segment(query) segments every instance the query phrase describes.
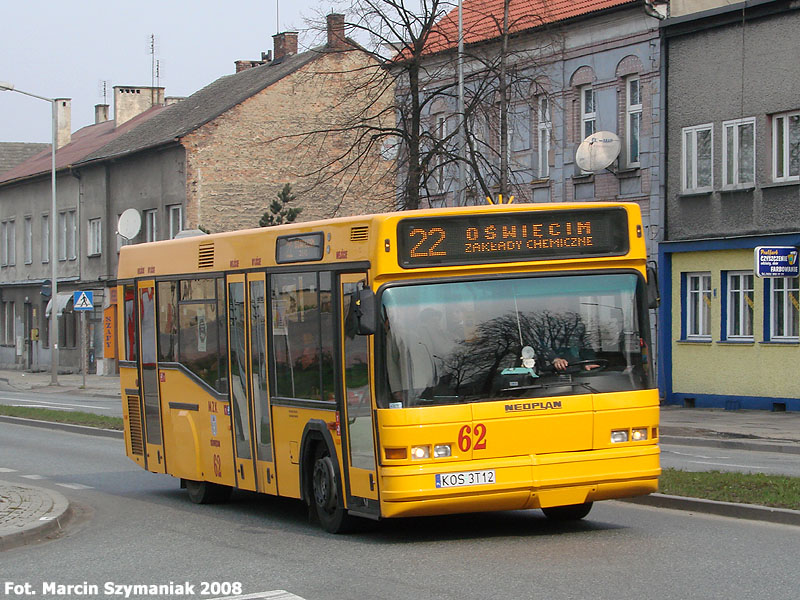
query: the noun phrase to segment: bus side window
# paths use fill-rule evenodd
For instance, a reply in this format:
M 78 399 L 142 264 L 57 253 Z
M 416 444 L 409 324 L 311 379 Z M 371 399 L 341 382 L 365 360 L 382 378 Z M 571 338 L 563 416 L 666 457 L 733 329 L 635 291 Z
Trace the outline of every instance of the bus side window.
M 272 328 L 274 378 L 272 389 L 275 396 L 319 400 L 334 400 L 333 347 L 333 327 L 331 278 L 329 273 L 304 272 L 275 274 L 271 278 Z

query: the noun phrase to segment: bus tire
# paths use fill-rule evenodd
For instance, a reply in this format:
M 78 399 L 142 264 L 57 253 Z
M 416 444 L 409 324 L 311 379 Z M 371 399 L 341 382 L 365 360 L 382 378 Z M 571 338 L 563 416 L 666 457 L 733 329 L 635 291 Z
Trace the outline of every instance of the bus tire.
M 185 479 L 183 482 L 192 503 L 199 504 L 206 504 L 225 503 L 229 498 L 232 491 L 231 487 L 204 481 L 198 481 Z
M 338 483 L 335 464 L 325 444 L 318 444 L 316 448 L 311 479 L 311 488 L 312 494 L 311 503 L 322 528 L 329 533 L 345 533 L 351 529 L 353 517 L 349 515 L 344 507 Z
M 593 505 L 592 501 L 581 504 L 541 508 L 547 518 L 551 520 L 564 522 L 569 521 L 581 520 L 588 515 Z

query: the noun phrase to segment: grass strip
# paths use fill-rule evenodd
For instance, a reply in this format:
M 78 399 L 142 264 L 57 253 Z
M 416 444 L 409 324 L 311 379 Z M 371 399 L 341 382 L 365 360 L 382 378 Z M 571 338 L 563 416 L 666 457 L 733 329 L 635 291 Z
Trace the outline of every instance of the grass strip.
M 106 429 L 123 430 L 123 419 L 121 418 L 76 411 L 68 411 L 30 407 L 0 405 L 0 415 L 17 417 L 45 421 L 80 425 Z
M 729 502 L 750 504 L 773 507 L 800 510 L 800 477 L 794 477 L 756 473 L 743 473 L 714 471 L 704 472 L 690 472 L 672 469 L 664 469 L 659 482 L 659 492 L 664 494 Z

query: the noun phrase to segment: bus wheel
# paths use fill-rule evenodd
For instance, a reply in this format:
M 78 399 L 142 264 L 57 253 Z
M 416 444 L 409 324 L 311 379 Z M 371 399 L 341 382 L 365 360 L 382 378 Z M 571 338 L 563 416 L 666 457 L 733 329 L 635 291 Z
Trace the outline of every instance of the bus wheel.
M 229 498 L 232 491 L 231 487 L 204 481 L 197 481 L 185 479 L 183 481 L 191 501 L 196 504 L 204 504 L 225 503 Z
M 312 480 L 313 501 L 317 517 L 323 529 L 331 533 L 343 533 L 351 529 L 352 519 L 341 504 L 333 460 L 326 448 L 319 446 L 316 453 L 313 469 Z
M 592 501 L 581 504 L 543 508 L 541 509 L 549 519 L 556 521 L 569 521 L 580 520 L 587 516 L 593 505 Z

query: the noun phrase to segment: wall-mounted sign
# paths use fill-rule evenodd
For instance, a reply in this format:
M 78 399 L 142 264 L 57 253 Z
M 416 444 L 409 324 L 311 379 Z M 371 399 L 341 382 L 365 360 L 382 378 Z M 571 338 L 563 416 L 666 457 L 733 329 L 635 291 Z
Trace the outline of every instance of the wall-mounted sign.
M 800 275 L 800 260 L 798 260 L 798 248 L 790 246 L 759 246 L 754 249 L 755 269 L 757 277 L 795 277 Z

